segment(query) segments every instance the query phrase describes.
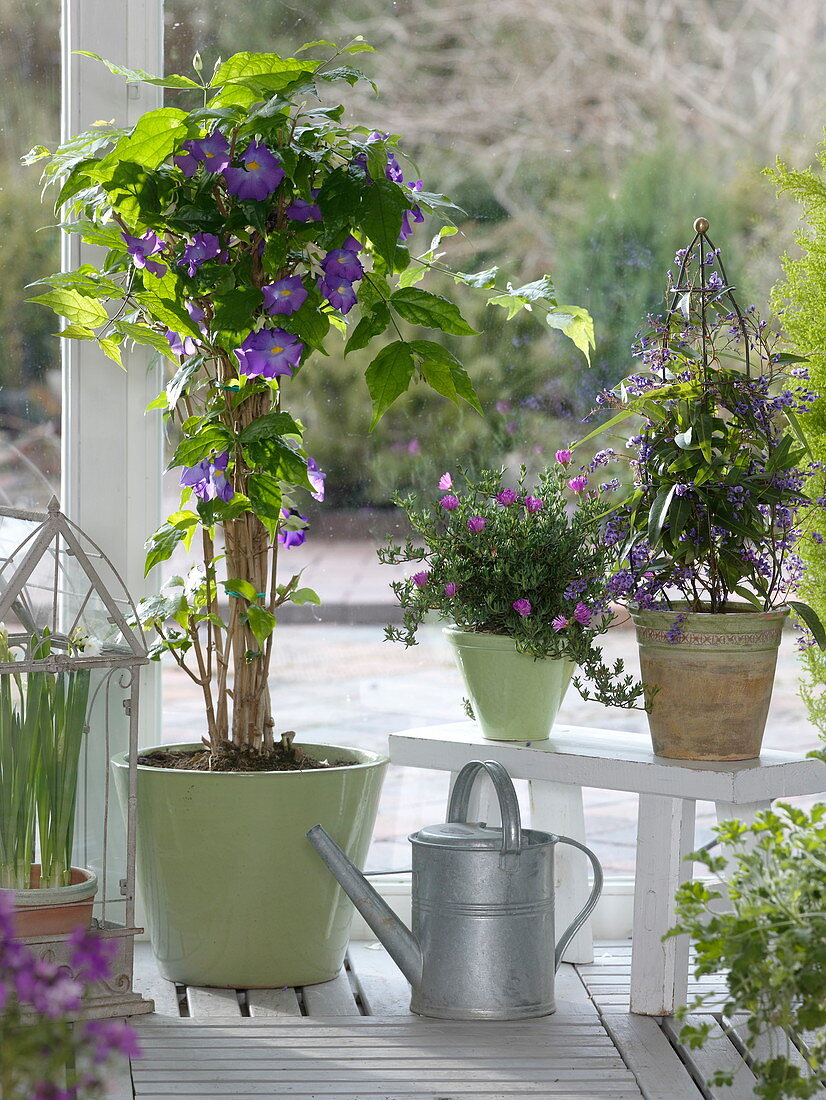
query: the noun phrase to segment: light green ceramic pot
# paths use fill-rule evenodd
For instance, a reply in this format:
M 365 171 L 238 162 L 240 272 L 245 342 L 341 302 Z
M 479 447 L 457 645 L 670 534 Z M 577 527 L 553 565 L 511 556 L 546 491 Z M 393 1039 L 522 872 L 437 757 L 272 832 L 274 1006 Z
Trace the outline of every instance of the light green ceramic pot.
M 575 664 L 565 659 L 536 659 L 518 652 L 512 639 L 506 636 L 444 628 L 444 632 L 453 649 L 476 718 L 484 737 L 496 740 L 534 741 L 547 739 L 570 682 Z
M 301 745 L 319 755 L 351 761 L 351 765 L 303 772 L 212 773 L 138 766 L 137 773 L 137 878 L 144 898 L 148 931 L 161 973 L 170 980 L 186 984 L 238 988 L 266 988 L 312 984 L 331 980 L 342 966 L 354 908 L 304 835 L 311 826 L 321 823 L 352 860 L 363 869 L 373 829 L 387 757 L 370 751 L 334 746 Z M 111 762 L 122 808 L 128 797 L 127 759 L 123 754 Z M 177 745 L 163 748 L 195 748 L 199 745 Z

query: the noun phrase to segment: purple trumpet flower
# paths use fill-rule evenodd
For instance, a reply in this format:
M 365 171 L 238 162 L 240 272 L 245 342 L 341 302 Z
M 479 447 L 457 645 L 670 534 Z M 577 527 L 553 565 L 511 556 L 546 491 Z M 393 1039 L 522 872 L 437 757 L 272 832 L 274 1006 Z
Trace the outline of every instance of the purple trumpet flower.
M 258 332 L 249 334 L 240 347 L 234 352 L 239 361 L 239 372 L 250 377 L 262 377 L 270 379 L 280 375 L 292 376 L 295 368 L 299 367 L 304 346 L 295 336 L 279 328 L 273 329 L 262 329 Z
M 262 287 L 265 311 L 271 315 L 283 314 L 288 315 L 297 311 L 307 299 L 308 293 L 299 276 L 292 276 Z
M 135 238 L 122 230 L 121 235 L 127 246 L 127 250 L 133 261 L 135 267 L 139 269 L 145 269 L 158 276 L 166 275 L 167 265 L 147 258 L 158 253 L 166 247 L 164 242 L 152 231 L 148 230 L 141 238 Z
M 331 305 L 343 314 L 347 314 L 356 303 L 357 297 L 352 283 L 345 276 L 327 275 L 323 278 L 318 280 L 318 285 L 322 295 Z
M 322 219 L 321 209 L 318 205 L 299 198 L 297 198 L 287 207 L 286 212 L 287 216 L 293 221 L 305 223 L 310 222 L 320 222 Z
M 278 542 L 287 548 L 291 548 L 299 546 L 305 542 L 306 538 L 306 530 L 287 530 L 282 527 L 278 532 L 277 538 Z M 282 509 L 282 516 L 286 519 L 295 518 L 307 524 L 307 517 L 301 516 L 286 509 Z
M 220 257 L 221 247 L 219 239 L 216 235 L 210 233 L 196 232 L 193 237 L 192 243 L 187 245 L 181 258 L 178 262 L 178 266 L 186 266 L 189 276 L 193 277 L 201 265 L 206 261 Z
M 235 494 L 233 489 L 227 480 L 225 474 L 229 458 L 228 452 L 223 452 L 211 458 L 205 458 L 191 467 L 185 467 L 180 479 L 180 486 L 191 488 L 197 497 L 205 501 L 218 498 L 225 502 L 231 500 Z
M 313 491 L 311 494 L 313 498 L 319 501 L 323 501 L 325 493 L 325 481 L 327 474 L 321 469 L 313 458 L 308 457 L 307 461 L 308 473 L 308 479 L 313 487 Z
M 418 204 L 414 204 L 409 210 L 404 212 L 402 219 L 402 224 L 398 239 L 403 242 L 407 240 L 414 232 L 409 220 L 411 216 L 416 223 L 423 223 L 425 219 L 422 211 Z M 408 185 L 411 190 L 415 192 L 421 191 L 423 185 L 421 179 L 413 183 Z
M 190 356 L 196 353 L 197 347 L 195 340 L 189 336 L 184 336 L 171 330 L 167 330 L 165 335 L 174 354 L 180 356 Z
M 321 262 L 326 277 L 343 278 L 352 283 L 362 278 L 364 273 L 363 267 L 355 250 L 350 248 L 342 247 L 328 252 Z M 348 238 L 348 242 L 354 239 Z
M 243 167 L 227 167 L 222 171 L 229 192 L 242 200 L 249 199 L 261 201 L 269 197 L 277 188 L 284 177 L 284 171 L 280 161 L 274 156 L 263 142 L 252 141 L 242 155 Z
M 213 174 L 223 172 L 228 166 L 230 162 L 230 152 L 227 138 L 218 129 L 205 138 L 184 142 L 183 147 L 196 161 L 203 163 L 205 170 Z

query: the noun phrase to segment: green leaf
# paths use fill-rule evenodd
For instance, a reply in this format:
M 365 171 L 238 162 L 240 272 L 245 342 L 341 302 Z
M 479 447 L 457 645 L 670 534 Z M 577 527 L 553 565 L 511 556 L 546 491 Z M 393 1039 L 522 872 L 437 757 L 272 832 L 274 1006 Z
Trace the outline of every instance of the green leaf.
M 45 294 L 26 300 L 44 305 L 51 309 L 57 314 L 64 317 L 71 322 L 82 326 L 94 328 L 106 323 L 109 319 L 106 311 L 99 301 L 69 288 L 51 290 Z
M 378 94 L 378 88 L 375 82 L 370 78 L 361 70 L 351 66 L 340 66 L 334 69 L 317 72 L 318 79 L 327 82 L 346 81 L 351 87 L 360 81 L 368 83 L 376 94 Z
M 189 381 L 199 370 L 202 364 L 202 357 L 193 357 L 181 365 L 167 386 L 165 392 L 166 407 L 171 409 L 176 406 Z
M 317 605 L 321 605 L 321 599 L 314 590 L 305 587 L 295 590 L 290 596 L 290 601 L 297 605 L 312 604 Z
M 652 545 L 656 545 L 659 539 L 675 489 L 674 485 L 661 488 L 658 492 L 649 512 L 648 525 L 648 539 Z
M 385 178 L 373 179 L 362 196 L 362 212 L 360 220 L 365 232 L 373 244 L 376 251 L 387 263 L 391 270 L 394 270 L 395 254 L 404 211 L 410 207 L 410 193 L 404 194 L 400 186 Z
M 460 361 L 450 352 L 441 345 L 432 341 L 411 341 L 409 346 L 414 353 L 421 357 L 420 369 L 425 380 L 435 391 L 458 403 L 458 399 L 466 400 L 479 414 L 483 411 L 469 376 Z
M 142 115 L 130 134 L 120 139 L 112 151 L 100 161 L 95 175 L 98 179 L 105 180 L 110 178 L 113 171 L 124 162 L 129 162 L 150 170 L 156 169 L 164 162 L 189 134 L 191 127 L 185 112 L 177 108 L 164 107 Z
M 259 594 L 252 583 L 242 578 L 234 578 L 225 580 L 220 582 L 228 595 L 238 597 L 254 603 L 259 598 Z
M 405 269 L 399 277 L 398 282 L 399 289 L 413 286 L 422 281 L 428 269 L 423 265 L 419 265 L 414 263 Z
M 826 631 L 817 613 L 808 605 L 799 601 L 787 600 L 789 604 L 811 633 L 820 649 L 826 649 Z
M 263 645 L 272 633 L 276 625 L 276 619 L 273 614 L 260 606 L 250 605 L 245 614 L 246 620 L 259 645 Z
M 365 376 L 373 407 L 373 414 L 370 430 L 374 428 L 383 414 L 401 394 L 408 390 L 415 368 L 413 354 L 408 343 L 401 341 L 396 341 L 381 349 L 368 367 Z
M 177 358 L 172 351 L 166 336 L 142 324 L 119 320 L 113 325 L 116 331 L 133 340 L 135 343 L 151 347 L 173 362 L 177 363 Z
M 100 347 L 104 354 L 123 369 L 123 364 L 119 345 L 116 340 L 110 337 L 105 337 L 98 340 Z
M 177 522 L 166 522 L 150 536 L 145 545 L 147 552 L 144 575 L 145 577 L 153 567 L 161 562 L 168 560 L 175 548 L 182 543 L 188 548 L 191 541 L 198 518 L 195 513 L 177 513 L 178 518 Z
M 290 435 L 302 436 L 302 427 L 288 412 L 271 412 L 258 418 L 248 425 L 238 436 L 238 442 L 243 445 L 259 440 Z
M 239 287 L 214 297 L 215 309 L 212 326 L 217 342 L 230 350 L 238 346 L 254 326 L 257 311 L 263 300 L 262 292 L 254 287 Z
M 88 57 L 103 63 L 113 74 L 124 77 L 129 82 L 141 82 L 161 87 L 184 89 L 195 89 L 200 90 L 201 86 L 189 78 L 183 76 L 173 75 L 162 77 L 153 76 L 139 69 L 133 69 L 113 63 L 90 51 L 78 50 L 73 52 L 78 55 Z
M 584 308 L 570 305 L 559 305 L 548 313 L 546 317 L 546 323 L 552 328 L 562 331 L 584 355 L 590 366 L 590 351 L 595 348 L 594 323 L 590 314 Z
M 401 288 L 392 294 L 390 304 L 403 318 L 411 323 L 439 329 L 451 335 L 478 335 L 477 330 L 473 329 L 464 319 L 456 306 L 445 298 L 415 287 Z
M 361 349 L 369 345 L 373 338 L 386 330 L 390 322 L 390 310 L 383 301 L 375 304 L 370 312 L 363 315 L 353 330 L 345 346 L 344 352 L 345 356 L 352 351 Z
M 210 88 L 219 88 L 229 85 L 238 85 L 247 89 L 257 97 L 261 97 L 281 91 L 297 80 L 312 76 L 321 62 L 311 59 L 298 60 L 294 58 L 285 59 L 276 54 L 263 54 L 243 52 L 231 56 L 217 68 L 210 83 Z
M 67 339 L 90 340 L 96 340 L 96 333 L 91 329 L 85 326 L 75 324 L 73 325 L 66 325 L 57 335 Z
M 192 466 L 206 458 L 213 452 L 220 453 L 231 449 L 234 443 L 232 434 L 222 425 L 218 423 L 209 423 L 194 434 L 183 438 L 178 445 L 168 467 Z
M 259 473 L 250 475 L 248 479 L 248 496 L 253 510 L 258 517 L 278 521 L 281 517 L 282 497 L 280 481 L 269 473 Z
M 141 304 L 149 315 L 165 327 L 183 336 L 189 335 L 200 341 L 202 337 L 200 330 L 184 307 L 173 299 L 164 297 L 152 291 L 145 291 L 135 295 L 136 300 Z

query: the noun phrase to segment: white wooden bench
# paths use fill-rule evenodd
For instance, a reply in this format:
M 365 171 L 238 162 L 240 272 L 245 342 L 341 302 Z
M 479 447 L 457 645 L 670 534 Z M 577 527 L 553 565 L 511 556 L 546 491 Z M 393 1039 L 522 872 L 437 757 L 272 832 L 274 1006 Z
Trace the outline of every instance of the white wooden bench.
M 687 937 L 661 938 L 675 924 L 674 897 L 678 885 L 692 877 L 692 863 L 684 858 L 695 848 L 695 804 L 699 799 L 716 803 L 718 821 L 735 817 L 747 821 L 777 798 L 826 792 L 826 762 L 766 749 L 759 759 L 739 762 L 700 762 L 669 760 L 653 755 L 648 736 L 570 726 L 556 726 L 548 742 L 504 742 L 484 739 L 473 722 L 467 721 L 404 731 L 390 735 L 390 759 L 395 764 L 449 771 L 455 775 L 471 759 L 499 760 L 513 778 L 529 781 L 532 827 L 586 841 L 581 789 L 588 787 L 639 793 L 631 979 L 631 1011 L 642 1015 L 669 1016 L 685 1001 L 688 970 Z M 587 860 L 570 848 L 557 849 L 557 936 L 587 897 Z M 495 822 L 497 809 L 491 786 L 478 782 L 470 818 Z M 593 957 L 590 928 L 586 927 L 574 939 L 564 957 L 568 962 L 589 963 Z

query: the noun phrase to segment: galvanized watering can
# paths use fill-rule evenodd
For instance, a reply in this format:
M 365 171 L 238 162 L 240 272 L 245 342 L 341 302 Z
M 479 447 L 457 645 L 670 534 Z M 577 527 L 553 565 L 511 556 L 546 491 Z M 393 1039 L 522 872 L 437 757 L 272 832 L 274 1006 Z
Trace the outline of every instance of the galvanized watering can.
M 447 823 L 428 826 L 409 837 L 413 847 L 412 932 L 408 930 L 319 824 L 306 835 L 412 986 L 411 1011 L 436 1018 L 508 1020 L 546 1015 L 554 1011 L 554 977 L 566 946 L 596 905 L 603 883 L 601 866 L 592 851 L 573 839 L 522 827 L 516 793 L 507 771 L 496 761 L 471 761 L 459 773 L 450 798 Z M 589 898 L 554 948 L 554 847 L 561 842 L 582 850 L 593 864 L 594 882 Z M 466 821 L 471 787 L 484 770 L 495 786 L 501 812 L 501 828 Z

